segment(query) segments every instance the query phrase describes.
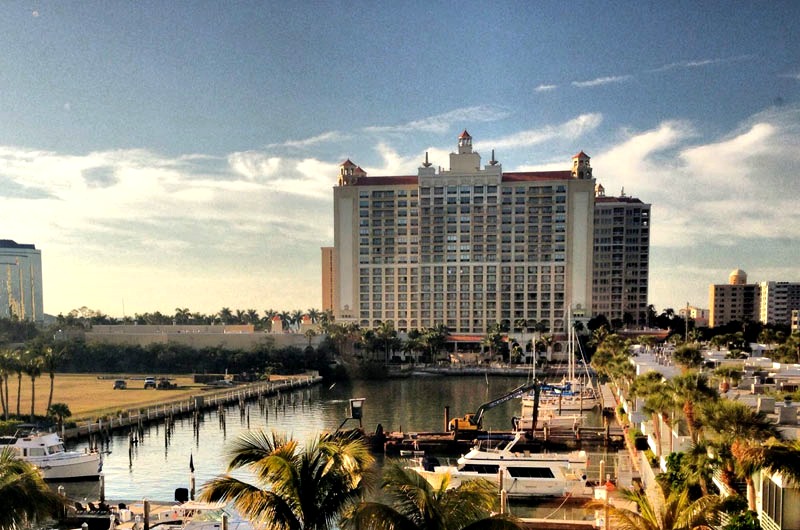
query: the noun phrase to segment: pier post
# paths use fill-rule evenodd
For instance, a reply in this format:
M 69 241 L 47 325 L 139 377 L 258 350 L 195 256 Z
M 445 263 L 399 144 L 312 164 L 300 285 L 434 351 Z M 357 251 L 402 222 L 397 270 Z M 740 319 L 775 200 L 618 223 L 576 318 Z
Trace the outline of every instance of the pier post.
M 143 530 L 150 530 L 150 504 L 149 500 L 145 499 L 143 501 L 143 517 L 144 523 Z
M 449 429 L 450 413 L 450 408 L 447 404 L 444 408 L 444 430 L 446 433 Z

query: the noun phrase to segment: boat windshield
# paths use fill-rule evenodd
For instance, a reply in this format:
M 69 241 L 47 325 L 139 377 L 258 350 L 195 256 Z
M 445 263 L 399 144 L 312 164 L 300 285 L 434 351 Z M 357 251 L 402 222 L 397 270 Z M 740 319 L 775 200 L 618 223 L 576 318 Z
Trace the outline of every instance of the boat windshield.
M 65 448 L 62 442 L 48 447 L 49 454 L 63 453 L 65 452 Z

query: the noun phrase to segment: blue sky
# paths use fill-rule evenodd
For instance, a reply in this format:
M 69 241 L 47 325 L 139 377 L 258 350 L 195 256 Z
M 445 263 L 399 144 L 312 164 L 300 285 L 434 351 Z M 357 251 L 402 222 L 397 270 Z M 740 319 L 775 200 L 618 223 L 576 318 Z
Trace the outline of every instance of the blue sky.
M 332 244 L 332 190 L 340 162 L 349 157 L 372 175 L 415 174 L 427 150 L 434 165 L 445 165 L 461 130 L 468 129 L 486 162 L 494 149 L 505 170 L 568 168 L 571 156 L 582 149 L 591 156 L 595 175 L 610 195 L 625 192 L 653 204 L 650 299 L 659 310 L 689 303 L 706 308 L 709 283 L 724 282 L 734 267 L 748 271 L 750 281 L 777 280 L 800 281 L 800 97 L 800 2 L 293 2 L 9 1 L 0 5 L 0 238 L 35 244 L 43 252 L 45 312 L 55 314 L 84 306 L 116 316 L 181 307 L 212 314 L 221 308 L 288 309 L 320 308 L 320 247 Z

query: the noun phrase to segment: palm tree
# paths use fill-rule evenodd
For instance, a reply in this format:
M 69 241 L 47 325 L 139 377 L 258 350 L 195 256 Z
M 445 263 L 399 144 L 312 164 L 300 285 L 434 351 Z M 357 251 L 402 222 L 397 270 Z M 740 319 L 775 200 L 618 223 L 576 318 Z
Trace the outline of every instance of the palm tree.
M 320 311 L 314 308 L 309 308 L 306 312 L 313 323 L 316 324 L 319 320 L 321 315 Z
M 291 312 L 291 320 L 297 330 L 299 330 L 300 325 L 302 321 L 302 317 L 304 316 L 304 312 L 303 311 L 298 309 Z
M 295 440 L 276 433 L 268 434 L 262 431 L 246 431 L 237 438 L 228 452 L 228 472 L 247 468 L 256 479 L 255 485 L 229 475 L 219 476 L 204 485 L 200 493 L 201 500 L 216 502 L 232 502 L 240 513 L 269 530 L 328 530 L 332 528 L 345 506 L 357 500 L 364 487 L 363 477 L 374 461 L 363 441 L 348 438 L 321 435 L 302 446 Z
M 72 415 L 71 411 L 66 403 L 54 403 L 48 407 L 47 412 L 48 415 L 54 417 L 59 428 L 60 429 L 63 425 L 64 420 Z
M 608 509 L 609 517 L 606 528 L 613 528 L 617 530 L 690 530 L 702 528 L 709 528 L 709 523 L 716 513 L 716 507 L 720 501 L 719 497 L 711 495 L 704 496 L 695 501 L 690 501 L 688 489 L 674 491 L 667 496 L 663 503 L 653 503 L 646 493 L 624 489 L 620 489 L 617 494 L 623 499 L 634 505 L 636 509 L 630 509 L 611 505 L 607 505 L 600 501 L 592 501 L 587 505 L 596 509 Z
M 175 315 L 174 319 L 177 324 L 184 324 L 188 323 L 191 314 L 189 308 L 175 308 Z
M 721 479 L 729 488 L 733 489 L 734 476 L 742 477 L 747 485 L 748 504 L 755 510 L 755 488 L 752 477 L 755 472 L 764 466 L 758 462 L 762 456 L 746 449 L 752 444 L 760 444 L 768 439 L 779 435 L 778 427 L 764 413 L 756 411 L 743 403 L 726 399 L 716 401 L 706 402 L 700 409 L 701 423 L 705 429 L 713 431 L 704 433 L 711 436 L 711 444 L 716 450 L 715 466 L 720 471 Z M 742 453 L 737 455 L 741 449 Z
M 5 448 L 0 451 L 0 530 L 11 530 L 23 527 L 32 520 L 57 515 L 62 507 L 62 499 L 46 485 L 35 466 L 17 458 L 11 449 Z
M 17 394 L 16 413 L 17 417 L 21 417 L 20 408 L 21 396 L 22 376 L 24 372 L 24 362 L 23 355 L 21 350 L 15 350 L 12 359 L 13 359 L 12 366 L 13 370 L 17 375 Z
M 695 415 L 695 404 L 711 399 L 718 399 L 718 393 L 709 385 L 707 376 L 697 371 L 685 373 L 670 380 L 670 387 L 673 393 L 676 404 L 682 405 L 683 412 L 685 417 L 688 431 L 690 437 L 693 442 L 697 441 L 696 429 L 698 424 Z
M 42 350 L 42 368 L 49 374 L 50 382 L 49 396 L 46 410 L 49 410 L 52 403 L 54 387 L 55 372 L 67 358 L 68 354 L 66 346 L 47 347 Z
M 10 412 L 10 404 L 8 394 L 8 379 L 13 371 L 13 361 L 14 351 L 9 348 L 3 348 L 0 352 L 0 399 L 1 397 L 4 418 L 7 422 Z
M 220 319 L 223 324 L 230 324 L 233 320 L 233 314 L 230 308 L 224 307 L 219 311 L 218 315 Z
M 773 438 L 764 444 L 760 444 L 750 440 L 739 439 L 731 447 L 731 452 L 741 469 L 747 485 L 747 497 L 750 510 L 756 510 L 756 495 L 754 482 L 751 476 L 757 471 L 762 470 L 780 475 L 789 482 L 800 484 L 800 443 L 796 440 L 792 442 L 782 442 Z
M 521 527 L 511 518 L 501 515 L 491 515 L 497 504 L 497 489 L 490 481 L 480 480 L 464 481 L 459 487 L 451 489 L 449 474 L 438 487 L 431 486 L 417 471 L 409 469 L 400 462 L 391 462 L 385 470 L 381 486 L 389 504 L 378 502 L 361 502 L 345 514 L 343 526 L 346 530 L 461 530 L 467 528 L 474 530 L 488 529 L 495 530 L 517 530 Z
M 31 379 L 31 406 L 30 421 L 33 422 L 35 414 L 35 379 L 41 375 L 42 371 L 42 357 L 38 355 L 35 351 L 28 351 L 23 362 L 22 369 Z
M 675 404 L 673 394 L 659 372 L 651 371 L 637 377 L 634 381 L 631 387 L 631 395 L 644 399 L 644 411 L 651 414 L 656 441 L 657 448 L 656 455 L 660 458 L 662 454 L 662 430 L 661 426 L 669 412 L 674 409 Z

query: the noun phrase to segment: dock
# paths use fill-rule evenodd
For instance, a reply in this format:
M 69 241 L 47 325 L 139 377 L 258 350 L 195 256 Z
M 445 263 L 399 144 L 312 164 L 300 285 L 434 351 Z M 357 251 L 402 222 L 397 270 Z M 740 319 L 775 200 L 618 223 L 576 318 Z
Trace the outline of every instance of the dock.
M 513 439 L 515 434 L 513 431 L 453 431 L 449 432 L 400 432 L 378 433 L 365 436 L 374 451 L 383 453 L 389 456 L 410 455 L 422 453 L 440 455 L 457 455 L 465 453 L 478 443 L 494 445 Z M 546 448 L 570 448 L 577 449 L 589 447 L 606 447 L 619 448 L 624 447 L 625 440 L 622 428 L 618 426 L 594 427 L 579 426 L 574 428 L 566 427 L 546 427 L 537 429 L 516 446 L 521 450 L 537 451 Z
M 177 400 L 168 400 L 160 404 L 142 408 L 135 408 L 121 411 L 118 415 L 95 421 L 85 421 L 72 428 L 62 430 L 61 437 L 65 440 L 99 437 L 107 437 L 114 431 L 139 427 L 154 422 L 159 422 L 219 408 L 228 405 L 279 395 L 283 392 L 288 392 L 320 383 L 323 377 L 310 375 L 277 381 L 265 381 L 235 386 L 221 390 L 201 392 L 188 398 Z

